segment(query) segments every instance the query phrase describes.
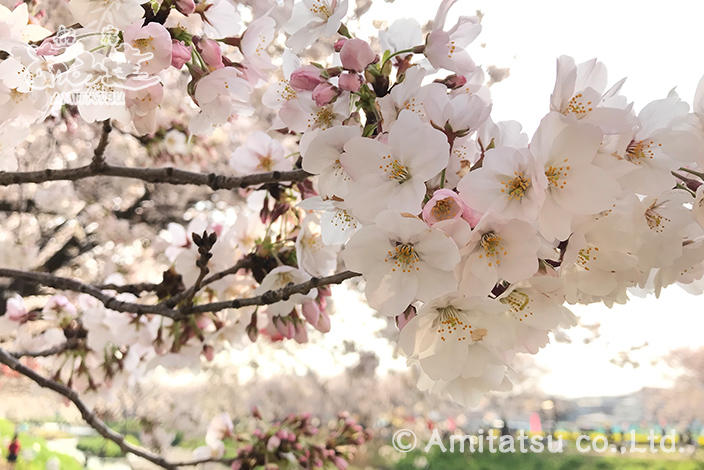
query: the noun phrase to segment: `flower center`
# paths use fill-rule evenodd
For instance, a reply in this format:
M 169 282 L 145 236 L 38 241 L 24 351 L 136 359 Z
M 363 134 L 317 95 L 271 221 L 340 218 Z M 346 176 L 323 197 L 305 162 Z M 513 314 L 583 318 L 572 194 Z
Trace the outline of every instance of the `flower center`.
M 525 176 L 524 172 L 520 171 L 514 172 L 514 178 L 502 182 L 503 187 L 500 191 L 507 195 L 508 199 L 513 199 L 522 200 L 528 190 L 531 186 L 531 179 Z
M 272 171 L 274 162 L 270 155 L 266 154 L 267 155 L 258 155 L 259 163 L 258 167 L 263 170 L 266 171 Z
M 331 127 L 333 123 L 334 117 L 334 113 L 330 107 L 324 107 L 319 110 L 315 116 L 315 126 L 323 129 L 327 129 Z
M 313 14 L 314 14 L 327 20 L 329 18 L 332 16 L 332 12 L 330 11 L 330 7 L 322 0 L 315 0 L 309 9 Z
M 350 215 L 346 209 L 338 209 L 332 218 L 331 222 L 333 226 L 340 229 L 340 230 L 355 229 L 357 228 L 358 224 L 355 218 Z
M 556 166 L 550 165 L 545 168 L 545 175 L 548 181 L 549 187 L 551 189 L 564 189 L 567 183 L 566 179 L 569 173 L 570 167 L 569 165 L 561 166 Z M 567 163 L 568 158 L 563 159 L 563 163 Z
M 570 99 L 563 114 L 573 114 L 579 119 L 585 117 L 593 108 L 591 107 L 592 101 L 584 101 L 583 98 L 584 98 L 582 93 L 579 93 Z
M 382 169 L 390 180 L 394 180 L 401 184 L 411 179 L 409 168 L 402 164 L 396 159 L 391 162 L 391 155 L 385 155 L 382 159 L 382 164 L 378 165 L 380 169 Z
M 409 243 L 403 243 L 397 242 L 394 248 L 387 251 L 387 255 L 384 262 L 392 262 L 394 265 L 392 271 L 399 269 L 403 272 L 419 271 L 417 264 L 421 259 L 419 255 L 416 251 L 413 244 Z
M 629 162 L 640 165 L 646 160 L 655 158 L 655 152 L 651 147 L 655 146 L 655 142 L 652 140 L 643 140 L 641 141 L 631 141 L 627 147 L 625 157 Z M 657 147 L 661 147 L 663 144 L 657 144 Z
M 589 247 L 580 249 L 578 253 L 576 263 L 587 271 L 590 271 L 589 263 L 596 261 L 598 257 L 599 248 L 595 246 Z
M 484 258 L 485 256 L 489 266 L 491 267 L 494 262 L 498 265 L 500 265 L 501 260 L 498 255 L 506 256 L 508 252 L 502 245 L 502 238 L 493 231 L 483 233 L 480 239 L 479 244 L 483 251 L 479 256 L 479 258 Z
M 297 96 L 297 92 L 290 85 L 288 81 L 281 81 L 280 85 L 278 102 L 284 102 L 289 101 L 295 99 Z
M 514 317 L 515 318 L 522 322 L 526 318 L 534 315 L 531 309 L 526 310 L 531 302 L 531 299 L 529 295 L 523 292 L 516 290 L 514 290 L 505 297 L 501 298 L 500 302 L 508 306 L 513 313 Z
M 137 39 L 134 41 L 134 45 L 143 53 L 146 52 L 150 52 L 154 51 L 154 48 L 152 44 L 153 38 L 153 37 L 149 36 L 151 37 Z
M 454 200 L 449 197 L 444 199 L 436 201 L 434 205 L 431 210 L 431 212 L 435 218 L 439 220 L 443 220 L 451 217 L 450 215 L 454 207 Z
M 457 342 L 467 341 L 467 335 L 473 336 L 472 326 L 463 319 L 463 311 L 451 305 L 446 306 L 436 309 L 438 315 L 433 325 L 436 329 L 436 333 L 440 335 L 440 339 L 444 342 L 454 337 Z
M 652 230 L 658 233 L 660 233 L 664 231 L 666 223 L 672 222 L 670 221 L 672 220 L 664 216 L 656 210 L 663 205 L 656 202 L 658 201 L 654 201 L 648 208 L 644 213 L 647 225 Z

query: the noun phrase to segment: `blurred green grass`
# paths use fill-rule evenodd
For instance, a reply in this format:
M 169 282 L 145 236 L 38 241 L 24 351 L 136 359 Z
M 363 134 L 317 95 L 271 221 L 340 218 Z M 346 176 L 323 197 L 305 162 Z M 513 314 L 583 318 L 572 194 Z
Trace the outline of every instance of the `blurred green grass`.
M 502 454 L 478 453 L 470 454 L 433 452 L 426 454 L 414 452 L 407 454 L 394 464 L 385 468 L 396 470 L 553 470 L 704 470 L 704 461 L 698 460 L 686 459 L 682 456 L 652 455 L 646 458 L 623 456 L 605 456 L 570 454 L 540 454 L 530 453 Z
M 19 439 L 21 447 L 20 456 L 14 470 L 45 470 L 47 461 L 53 457 L 57 458 L 59 462 L 61 470 L 79 470 L 83 467 L 77 460 L 70 456 L 54 452 L 48 449 L 46 442 L 43 438 L 33 436 L 25 432 L 19 432 Z M 3 464 L 7 462 L 8 448 L 4 443 L 12 438 L 15 430 L 15 425 L 6 419 L 0 418 L 0 441 L 3 445 L 0 451 Z M 26 450 L 30 450 L 34 457 L 30 460 L 26 460 L 24 457 Z

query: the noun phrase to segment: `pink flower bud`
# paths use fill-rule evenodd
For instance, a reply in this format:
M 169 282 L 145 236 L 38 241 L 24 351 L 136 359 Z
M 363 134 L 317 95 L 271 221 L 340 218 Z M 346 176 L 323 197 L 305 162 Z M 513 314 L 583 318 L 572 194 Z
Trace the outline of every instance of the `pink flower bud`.
M 268 440 L 267 445 L 267 449 L 269 452 L 273 452 L 275 450 L 280 446 L 281 442 L 281 440 L 275 435 Z
M 362 75 L 357 74 L 347 73 L 343 73 L 339 78 L 339 87 L 344 90 L 352 92 L 357 92 L 361 87 L 363 83 Z
M 334 463 L 338 470 L 346 470 L 348 466 L 348 462 L 344 459 L 338 456 L 334 458 Z
M 375 59 L 376 55 L 367 42 L 359 39 L 350 39 L 345 42 L 340 51 L 340 57 L 343 67 L 348 70 L 359 72 L 363 72 Z
M 322 83 L 315 87 L 312 94 L 313 99 L 318 106 L 324 106 L 332 102 L 339 94 L 339 89 L 326 82 Z
M 339 39 L 334 43 L 334 48 L 335 52 L 340 52 L 347 39 L 343 38 Z
M 202 352 L 207 361 L 211 362 L 213 360 L 215 351 L 212 345 L 204 345 L 203 348 Z
M 329 332 L 331 327 L 330 320 L 328 315 L 326 311 L 321 311 L 319 320 L 315 327 L 319 332 L 325 333 Z
M 209 39 L 200 39 L 196 45 L 196 46 L 204 61 L 211 71 L 224 67 L 221 49 L 217 41 Z
M 237 460 L 234 460 L 231 466 L 231 470 L 240 470 L 242 467 L 242 462 Z
M 194 0 L 175 0 L 175 6 L 178 11 L 186 16 L 192 14 L 195 10 L 196 6 Z
M 182 68 L 185 63 L 191 60 L 192 49 L 191 46 L 187 46 L 182 42 L 173 38 L 172 43 L 172 56 L 171 65 L 177 69 Z
M 17 322 L 21 322 L 27 317 L 28 313 L 25 306 L 22 297 L 16 296 L 7 300 L 6 305 L 6 314 L 8 319 Z
M 289 79 L 289 83 L 294 90 L 301 91 L 312 91 L 325 80 L 321 77 L 320 69 L 312 65 L 307 65 L 297 68 L 291 75 Z
M 305 319 L 313 326 L 317 325 L 320 315 L 320 309 L 316 303 L 312 301 L 308 301 L 303 304 L 302 309 L 302 313 Z
M 436 80 L 437 84 L 438 83 L 444 84 L 447 88 L 451 89 L 455 89 L 463 87 L 467 83 L 467 79 L 465 76 L 453 74 L 443 79 Z
M 423 209 L 422 214 L 423 220 L 431 226 L 440 221 L 462 218 L 468 222 L 472 228 L 478 223 L 481 214 L 471 208 L 460 198 L 458 194 L 451 190 L 446 188 L 442 188 L 435 191 L 432 198 L 426 204 Z
M 300 344 L 308 343 L 307 331 L 304 323 L 298 322 L 295 326 L 295 333 L 293 337 L 296 342 Z

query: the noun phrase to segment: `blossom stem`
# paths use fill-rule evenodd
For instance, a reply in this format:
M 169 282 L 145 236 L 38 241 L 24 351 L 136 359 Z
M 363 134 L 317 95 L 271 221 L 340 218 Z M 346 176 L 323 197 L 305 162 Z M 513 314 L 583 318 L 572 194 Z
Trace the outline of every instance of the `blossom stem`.
M 388 61 L 392 59 L 392 58 L 402 54 L 411 54 L 415 53 L 416 48 L 414 47 L 415 48 L 411 48 L 398 51 L 391 54 L 384 60 L 380 67 L 380 70 L 383 70 L 384 67 Z

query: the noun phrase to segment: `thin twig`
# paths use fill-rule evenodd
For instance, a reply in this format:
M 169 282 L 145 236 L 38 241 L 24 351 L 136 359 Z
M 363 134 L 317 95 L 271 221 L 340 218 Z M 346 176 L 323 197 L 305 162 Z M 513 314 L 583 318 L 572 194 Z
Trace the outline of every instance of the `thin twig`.
M 39 351 L 31 352 L 27 351 L 23 352 L 14 352 L 8 353 L 15 358 L 29 357 L 33 358 L 54 356 L 70 350 L 75 349 L 79 343 L 76 339 L 72 339 L 51 348 Z
M 236 274 L 239 270 L 249 267 L 249 258 L 241 258 L 236 264 L 231 267 L 211 275 L 202 280 L 199 287 L 202 288 L 227 276 L 232 274 Z M 191 288 L 187 291 L 182 292 L 170 298 L 163 303 L 166 305 L 172 307 L 180 302 L 185 298 L 191 294 Z
M 298 294 L 305 294 L 314 288 L 341 283 L 345 280 L 362 275 L 351 271 L 344 271 L 330 276 L 319 278 L 313 278 L 308 281 L 297 284 L 292 284 L 280 289 L 268 291 L 258 296 L 211 303 L 199 305 L 192 308 L 191 313 L 197 313 L 212 312 L 230 308 L 237 309 L 247 306 L 266 305 L 272 304 L 282 300 L 287 300 L 291 295 Z

